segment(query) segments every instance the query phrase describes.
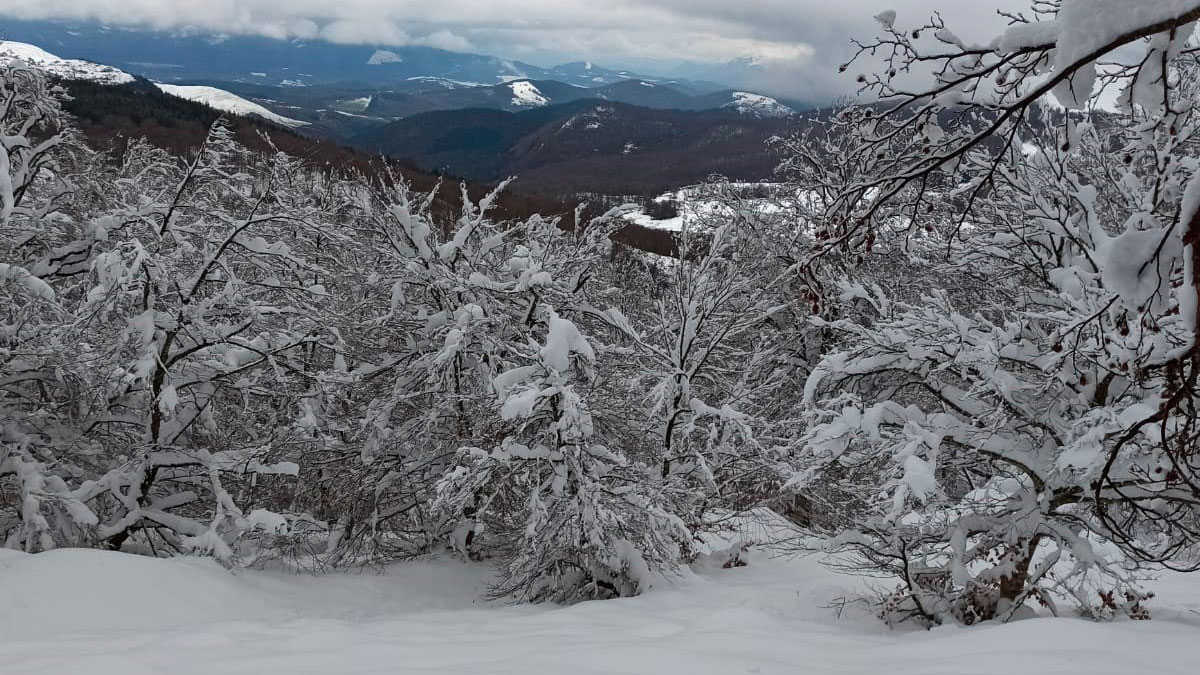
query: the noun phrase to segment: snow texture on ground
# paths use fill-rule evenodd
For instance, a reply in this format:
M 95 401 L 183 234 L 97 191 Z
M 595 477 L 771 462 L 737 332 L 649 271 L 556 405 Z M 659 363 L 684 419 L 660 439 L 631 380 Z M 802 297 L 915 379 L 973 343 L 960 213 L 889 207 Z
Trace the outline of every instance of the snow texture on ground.
M 317 577 L 248 571 L 232 574 L 205 560 L 158 560 L 90 550 L 60 550 L 34 556 L 0 551 L 0 671 L 6 675 L 377 674 L 386 673 L 468 675 L 650 674 L 731 675 L 739 673 L 861 675 L 1068 675 L 1195 674 L 1194 643 L 1200 632 L 1200 579 L 1175 577 L 1158 582 L 1157 618 L 1152 621 L 1102 624 L 1073 619 L 1031 619 L 1006 625 L 891 632 L 853 606 L 840 614 L 829 607 L 854 581 L 830 573 L 811 559 L 772 558 L 760 551 L 745 568 L 705 570 L 632 599 L 586 603 L 574 606 L 512 606 L 478 601 L 491 569 L 439 559 L 398 565 L 383 573 L 335 574 Z

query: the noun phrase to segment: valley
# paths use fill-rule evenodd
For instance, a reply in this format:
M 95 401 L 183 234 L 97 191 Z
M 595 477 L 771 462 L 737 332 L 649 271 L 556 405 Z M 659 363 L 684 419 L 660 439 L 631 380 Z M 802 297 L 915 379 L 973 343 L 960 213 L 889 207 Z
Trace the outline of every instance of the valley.
M 548 68 L 481 55 L 450 52 L 426 47 L 390 48 L 273 41 L 261 38 L 163 34 L 89 25 L 9 22 L 0 53 L 38 63 L 59 77 L 121 87 L 148 80 L 166 93 L 236 115 L 256 117 L 307 136 L 405 162 L 426 172 L 490 184 L 517 175 L 516 190 L 567 201 L 586 194 L 650 196 L 720 175 L 737 181 L 769 180 L 779 159 L 767 146 L 769 139 L 795 131 L 811 104 L 736 89 L 709 81 L 649 76 L 578 61 Z

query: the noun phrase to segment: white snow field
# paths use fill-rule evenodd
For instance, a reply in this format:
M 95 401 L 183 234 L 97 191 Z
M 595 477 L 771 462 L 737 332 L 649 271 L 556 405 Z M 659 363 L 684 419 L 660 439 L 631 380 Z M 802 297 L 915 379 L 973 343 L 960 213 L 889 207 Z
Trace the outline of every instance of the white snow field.
M 1172 577 L 1158 582 L 1154 621 L 1103 624 L 1068 618 L 1044 618 L 970 628 L 946 627 L 926 632 L 889 630 L 854 606 L 840 614 L 828 607 L 854 581 L 828 572 L 812 559 L 783 559 L 756 552 L 747 568 L 708 569 L 635 598 L 560 606 L 516 606 L 478 601 L 490 568 L 441 559 L 396 565 L 385 572 L 309 576 L 249 571 L 233 574 L 204 559 L 158 560 L 117 553 L 69 549 L 29 555 L 0 550 L 0 673 L 7 675 L 225 675 L 356 675 L 361 674 L 566 675 L 570 674 L 803 675 L 1196 675 L 1195 646 L 1200 630 L 1200 578 Z
M 509 87 L 513 95 L 512 102 L 512 106 L 531 107 L 536 107 L 548 105 L 550 101 L 533 83 L 527 80 L 521 80 L 509 83 Z
M 221 89 L 207 86 L 157 84 L 156 86 L 165 93 L 181 98 L 204 104 L 214 109 L 241 115 L 254 115 L 287 127 L 307 126 L 309 122 L 289 118 L 275 113 L 263 106 Z

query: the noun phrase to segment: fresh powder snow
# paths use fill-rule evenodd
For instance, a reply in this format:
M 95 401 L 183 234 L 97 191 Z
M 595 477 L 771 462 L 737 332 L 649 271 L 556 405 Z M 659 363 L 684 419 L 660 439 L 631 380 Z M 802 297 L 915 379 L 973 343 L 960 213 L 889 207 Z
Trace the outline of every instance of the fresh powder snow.
M 384 674 L 437 675 L 663 674 L 850 675 L 885 673 L 892 675 L 1062 675 L 1066 673 L 1192 675 L 1191 652 L 1200 624 L 1200 588 L 1189 579 L 1166 574 L 1155 587 L 1165 599 L 1153 621 L 1102 623 L 1068 619 L 1040 618 L 968 629 L 946 627 L 926 632 L 888 630 L 858 605 L 838 606 L 855 580 L 828 572 L 813 558 L 784 558 L 751 549 L 748 566 L 727 569 L 703 560 L 694 573 L 653 588 L 644 596 L 570 606 L 493 603 L 479 600 L 494 575 L 491 566 L 431 558 L 392 566 L 385 571 L 307 576 L 248 570 L 234 574 L 205 559 L 155 559 L 95 550 L 63 549 L 35 555 L 0 550 L 0 592 L 7 610 L 0 613 L 0 643 L 5 675 L 271 675 Z

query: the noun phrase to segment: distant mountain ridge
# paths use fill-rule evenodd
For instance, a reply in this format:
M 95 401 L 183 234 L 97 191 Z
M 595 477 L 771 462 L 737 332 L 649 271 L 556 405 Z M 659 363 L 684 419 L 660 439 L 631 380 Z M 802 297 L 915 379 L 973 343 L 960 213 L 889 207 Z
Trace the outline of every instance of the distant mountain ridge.
M 590 194 L 646 195 L 705 180 L 714 173 L 745 182 L 770 178 L 779 160 L 767 146 L 768 139 L 791 132 L 806 122 L 798 112 L 808 106 L 742 90 L 697 91 L 684 84 L 642 80 L 623 73 L 609 83 L 602 69 L 585 61 L 560 67 L 562 76 L 578 79 L 594 74 L 587 87 L 559 80 L 497 75 L 501 82 L 485 85 L 466 78 L 471 76 L 414 75 L 389 85 L 343 82 L 302 86 L 262 82 L 196 79 L 154 83 L 114 67 L 84 60 L 64 59 L 32 44 L 1 42 L 10 46 L 8 58 L 22 58 L 60 78 L 98 83 L 161 91 L 227 112 L 256 117 L 290 129 L 303 129 L 306 136 L 328 138 L 357 149 L 405 160 L 427 171 L 443 172 L 473 181 L 492 182 L 519 174 L 523 191 L 555 199 L 572 199 Z M 377 49 L 365 55 L 364 68 L 385 68 L 409 62 L 410 54 Z M 160 61 L 148 65 L 162 70 L 170 65 Z M 520 66 L 509 62 L 501 67 L 512 70 Z
M 522 192 L 564 197 L 590 191 L 608 194 L 656 194 L 668 188 L 702 181 L 714 173 L 738 180 L 763 180 L 771 177 L 779 159 L 766 143 L 772 137 L 786 134 L 805 122 L 798 117 L 753 117 L 728 108 L 694 111 L 654 109 L 605 100 L 583 99 L 557 105 L 543 106 L 519 112 L 480 108 L 422 113 L 355 135 L 349 144 L 360 149 L 408 159 L 425 170 L 442 171 L 468 179 L 488 182 L 517 174 Z
M 601 86 L 583 87 L 554 80 L 521 79 L 491 86 L 446 88 L 411 92 L 385 91 L 374 96 L 362 112 L 380 117 L 403 117 L 441 109 L 490 108 L 513 111 L 586 99 L 600 99 L 657 109 L 704 110 L 727 107 L 741 113 L 764 117 L 790 115 L 809 107 L 799 102 L 785 103 L 771 97 L 732 90 L 693 94 L 670 85 L 658 84 L 642 80 L 626 80 Z
M 90 23 L 0 20 L 0 38 L 34 44 L 65 57 L 109 64 L 125 71 L 163 82 L 216 80 L 290 86 L 343 83 L 358 83 L 374 86 L 398 85 L 414 78 L 431 78 L 460 83 L 490 85 L 517 79 L 554 80 L 579 86 L 592 87 L 629 79 L 664 80 L 627 71 L 610 69 L 585 61 L 564 64 L 550 68 L 486 55 L 454 52 L 425 46 L 400 47 L 334 44 L 322 41 L 282 40 L 253 36 L 222 36 L 113 27 Z M 698 92 L 722 89 L 722 85 L 697 81 L 676 82 Z

